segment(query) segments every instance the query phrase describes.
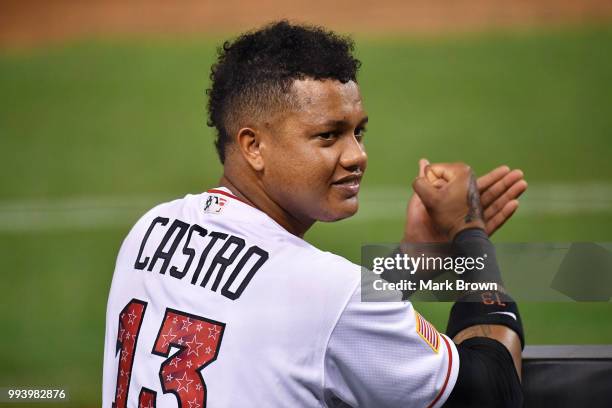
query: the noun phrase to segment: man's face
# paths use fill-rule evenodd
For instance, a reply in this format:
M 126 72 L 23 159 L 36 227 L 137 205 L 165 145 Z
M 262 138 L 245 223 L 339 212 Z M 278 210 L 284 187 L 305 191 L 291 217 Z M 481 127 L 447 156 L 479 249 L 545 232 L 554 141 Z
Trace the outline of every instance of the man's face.
M 354 215 L 358 208 L 358 193 L 362 176 L 366 168 L 367 160 L 363 140 L 367 116 L 364 110 L 358 85 L 352 81 L 345 84 L 334 80 L 322 80 L 305 79 L 295 81 L 292 90 L 299 106 L 281 114 L 267 125 L 264 133 L 262 154 L 265 164 L 263 181 L 265 190 L 271 199 L 301 222 L 324 221 L 334 221 Z

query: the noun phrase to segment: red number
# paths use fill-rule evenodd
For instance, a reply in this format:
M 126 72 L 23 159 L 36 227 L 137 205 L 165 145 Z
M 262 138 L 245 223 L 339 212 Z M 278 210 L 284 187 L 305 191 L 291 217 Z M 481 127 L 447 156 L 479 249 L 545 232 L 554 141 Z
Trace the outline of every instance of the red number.
M 207 392 L 206 385 L 199 371 L 216 360 L 226 324 L 168 308 L 153 347 L 152 353 L 167 358 L 160 366 L 159 377 L 164 393 L 173 393 L 177 398 L 180 407 L 205 407 Z M 126 408 L 135 350 L 147 303 L 134 298 L 120 313 L 117 349 L 122 351 L 119 363 L 115 401 L 112 407 Z M 156 404 L 156 391 L 142 387 L 138 399 L 138 408 L 154 408 Z M 179 351 L 169 356 L 172 346 L 177 347 Z
M 172 345 L 180 349 L 180 350 L 162 363 L 159 374 L 164 393 L 171 392 L 175 394 L 181 406 L 193 406 L 206 407 L 206 386 L 200 373 L 201 369 L 205 367 L 216 359 L 224 330 L 225 324 L 175 310 L 167 309 L 152 354 L 168 357 Z
M 155 391 L 142 387 L 140 392 L 139 399 L 138 408 L 156 408 L 156 397 L 157 393 Z
M 120 357 L 118 367 L 117 382 L 114 402 L 113 407 L 123 408 L 127 406 L 127 400 L 136 345 L 147 303 L 133 298 L 123 309 L 120 313 L 116 353 L 120 353 Z

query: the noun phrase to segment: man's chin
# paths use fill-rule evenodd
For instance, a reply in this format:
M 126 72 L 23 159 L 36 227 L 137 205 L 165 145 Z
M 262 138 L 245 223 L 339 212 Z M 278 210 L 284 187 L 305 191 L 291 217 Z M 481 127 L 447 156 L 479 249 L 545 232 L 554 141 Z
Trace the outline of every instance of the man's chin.
M 345 200 L 340 207 L 331 211 L 318 219 L 318 221 L 327 222 L 333 222 L 342 220 L 351 217 L 357 213 L 359 206 L 356 196 L 354 199 Z

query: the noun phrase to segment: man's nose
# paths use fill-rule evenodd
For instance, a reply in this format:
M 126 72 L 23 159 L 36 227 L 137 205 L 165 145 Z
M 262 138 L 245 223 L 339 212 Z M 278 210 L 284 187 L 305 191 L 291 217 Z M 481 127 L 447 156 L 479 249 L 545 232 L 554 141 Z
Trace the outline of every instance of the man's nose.
M 352 136 L 345 139 L 345 145 L 340 159 L 340 163 L 344 168 L 351 169 L 355 168 L 359 170 L 364 171 L 366 167 L 367 163 L 367 154 L 364 146 L 356 137 Z

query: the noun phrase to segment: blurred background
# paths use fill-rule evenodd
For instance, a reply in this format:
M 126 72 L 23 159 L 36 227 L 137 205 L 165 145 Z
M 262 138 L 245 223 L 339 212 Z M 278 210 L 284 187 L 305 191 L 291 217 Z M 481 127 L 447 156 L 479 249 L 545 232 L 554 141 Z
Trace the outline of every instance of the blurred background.
M 116 253 L 125 234 L 142 213 L 154 204 L 215 186 L 222 171 L 213 149 L 213 132 L 206 126 L 205 99 L 209 70 L 221 41 L 280 17 L 322 25 L 354 36 L 363 66 L 359 79 L 370 120 L 366 141 L 370 162 L 363 189 L 361 210 L 355 218 L 337 223 L 317 225 L 306 237 L 317 246 L 358 261 L 362 243 L 399 241 L 402 232 L 405 207 L 420 156 L 435 161 L 466 161 L 481 174 L 501 164 L 523 169 L 530 186 L 515 217 L 494 236 L 495 242 L 612 242 L 612 4 L 609 0 L 403 1 L 304 1 L 291 4 L 279 0 L 251 3 L 228 0 L 222 2 L 108 1 L 5 1 L 0 2 L 0 253 L 2 277 L 0 356 L 0 386 L 63 387 L 70 391 L 72 406 L 100 406 L 105 309 Z M 612 344 L 612 308 L 610 303 L 521 303 L 528 344 Z M 416 307 L 442 331 L 445 327 L 449 304 L 421 304 Z

